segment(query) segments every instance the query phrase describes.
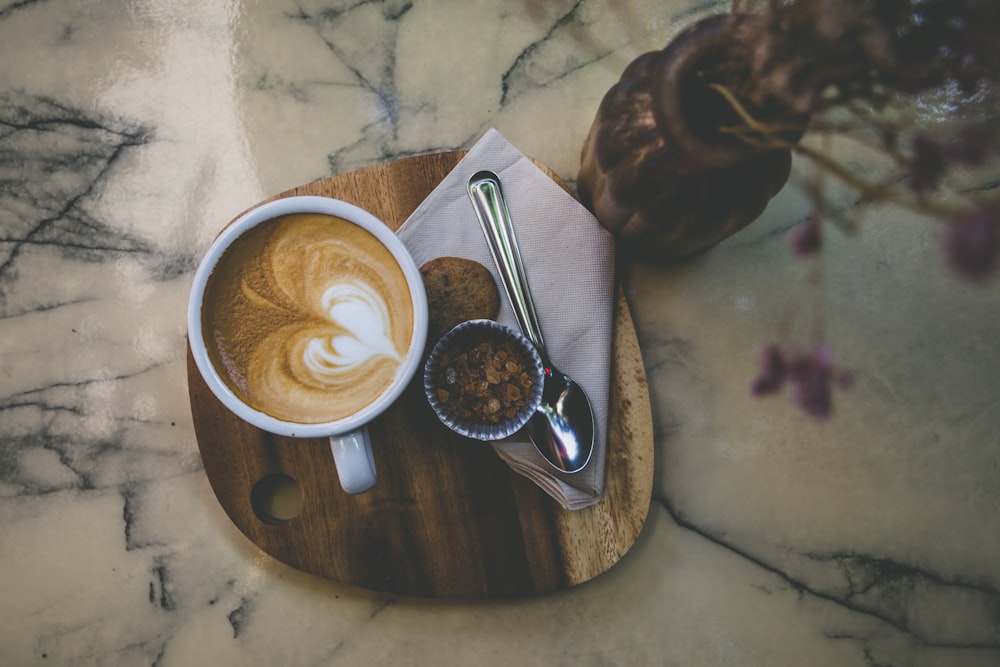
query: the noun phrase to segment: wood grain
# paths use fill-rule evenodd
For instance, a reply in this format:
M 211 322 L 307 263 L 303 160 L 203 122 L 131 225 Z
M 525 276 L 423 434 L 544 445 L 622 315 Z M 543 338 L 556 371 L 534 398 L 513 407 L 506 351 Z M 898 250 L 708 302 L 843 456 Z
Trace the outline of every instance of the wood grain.
M 401 398 L 369 427 L 374 445 L 378 482 L 373 490 L 357 496 L 346 495 L 340 488 L 326 439 L 291 439 L 265 433 L 231 415 L 209 391 L 188 353 L 189 392 L 197 439 L 208 478 L 223 509 L 242 532 L 266 553 L 293 567 L 343 584 L 406 595 L 447 598 L 507 598 L 550 592 L 588 581 L 615 565 L 638 538 L 648 511 L 653 477 L 653 433 L 648 391 L 635 329 L 621 288 L 617 293 L 606 487 L 601 503 L 581 511 L 566 511 L 529 481 L 509 470 L 487 445 L 463 439 L 442 426 L 431 413 L 416 377 Z M 294 195 L 319 195 L 343 199 L 370 211 L 395 230 L 464 155 L 459 151 L 408 158 L 309 183 L 271 199 Z M 281 522 L 257 516 L 250 499 L 255 484 L 278 473 L 296 479 L 304 496 L 301 513 Z

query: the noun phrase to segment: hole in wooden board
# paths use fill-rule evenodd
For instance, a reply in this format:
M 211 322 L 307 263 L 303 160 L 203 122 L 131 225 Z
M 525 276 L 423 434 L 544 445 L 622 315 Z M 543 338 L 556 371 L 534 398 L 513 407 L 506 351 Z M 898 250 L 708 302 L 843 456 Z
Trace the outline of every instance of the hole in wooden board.
M 251 491 L 251 505 L 257 517 L 266 523 L 281 523 L 293 519 L 301 513 L 304 502 L 301 487 L 297 480 L 285 474 L 275 473 L 266 476 L 255 483 Z

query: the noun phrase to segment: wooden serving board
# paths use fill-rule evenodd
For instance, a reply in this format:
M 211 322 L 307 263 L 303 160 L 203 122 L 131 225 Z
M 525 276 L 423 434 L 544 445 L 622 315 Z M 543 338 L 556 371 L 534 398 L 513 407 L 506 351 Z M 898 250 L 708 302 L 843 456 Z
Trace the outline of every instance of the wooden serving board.
M 639 534 L 649 510 L 653 472 L 653 435 L 648 389 L 633 322 L 620 286 L 617 297 L 606 484 L 601 503 L 580 511 L 566 511 L 530 481 L 510 471 L 487 444 L 466 440 L 446 429 L 433 415 L 421 391 L 419 372 L 402 397 L 369 427 L 374 447 L 378 480 L 375 489 L 352 497 L 340 489 L 327 439 L 289 439 L 261 431 L 230 414 L 206 387 L 188 351 L 189 396 L 199 447 L 212 488 L 228 516 L 255 545 L 286 565 L 341 583 L 398 594 L 446 598 L 506 598 L 549 592 L 585 582 L 607 571 L 630 549 Z M 450 152 L 408 158 L 317 181 L 276 196 L 317 195 L 338 198 L 366 208 L 395 230 L 465 154 Z M 251 498 L 256 483 L 284 474 L 298 482 L 302 497 L 301 511 L 291 519 L 279 521 L 258 516 Z

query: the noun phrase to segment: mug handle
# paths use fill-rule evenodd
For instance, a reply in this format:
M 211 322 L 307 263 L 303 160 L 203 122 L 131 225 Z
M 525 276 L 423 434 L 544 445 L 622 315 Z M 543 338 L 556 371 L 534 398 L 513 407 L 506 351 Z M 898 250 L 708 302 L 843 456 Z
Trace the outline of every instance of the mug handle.
M 376 479 L 375 466 L 369 433 L 365 425 L 357 429 L 343 434 L 330 436 L 330 444 L 337 472 L 342 488 L 349 494 L 358 494 L 369 490 L 374 486 Z

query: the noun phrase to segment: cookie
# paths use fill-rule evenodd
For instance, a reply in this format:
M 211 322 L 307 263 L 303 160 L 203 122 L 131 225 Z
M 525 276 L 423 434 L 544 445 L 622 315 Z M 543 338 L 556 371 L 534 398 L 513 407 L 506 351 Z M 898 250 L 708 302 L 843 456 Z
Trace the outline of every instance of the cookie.
M 445 333 L 462 322 L 473 319 L 495 319 L 499 313 L 500 294 L 492 275 L 486 267 L 475 261 L 457 257 L 440 257 L 429 261 L 419 268 L 428 297 L 429 315 L 429 326 L 428 343 L 432 344 Z

